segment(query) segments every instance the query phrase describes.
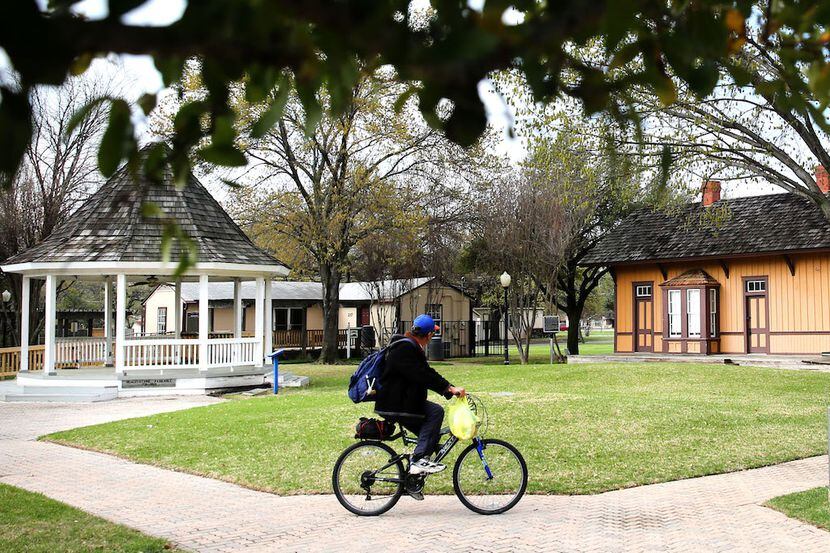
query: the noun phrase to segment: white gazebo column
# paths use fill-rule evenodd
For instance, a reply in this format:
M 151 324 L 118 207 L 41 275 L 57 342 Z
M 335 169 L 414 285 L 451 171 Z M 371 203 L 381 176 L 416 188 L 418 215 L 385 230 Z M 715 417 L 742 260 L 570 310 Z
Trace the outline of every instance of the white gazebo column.
M 115 343 L 114 362 L 116 373 L 120 374 L 124 372 L 125 364 L 126 315 L 126 274 L 118 274 L 116 278 L 116 307 L 115 330 Z
M 174 287 L 174 308 L 173 319 L 175 338 L 180 340 L 181 334 L 181 317 L 182 313 L 181 296 L 181 279 L 176 279 Z
M 25 372 L 29 370 L 29 336 L 30 306 L 30 276 L 22 276 L 22 289 L 20 301 L 20 313 L 21 317 L 20 330 L 20 371 Z
M 265 305 L 264 310 L 264 356 L 269 355 L 273 350 L 273 326 L 272 322 L 273 314 L 272 289 L 271 284 L 271 279 L 266 279 L 264 286 L 264 301 Z M 267 365 L 270 359 L 266 357 L 263 360 L 263 365 Z
M 199 358 L 199 371 L 205 371 L 208 369 L 209 329 L 209 301 L 208 284 L 209 282 L 208 275 L 200 275 L 199 280 L 199 331 L 198 336 Z
M 264 310 L 265 283 L 263 277 L 256 277 L 256 284 L 255 307 L 255 327 L 256 349 L 254 353 L 254 359 L 260 362 L 264 362 L 264 355 L 263 348 L 264 342 L 263 338 L 264 318 L 263 314 Z
M 239 278 L 235 278 L 233 282 L 234 292 L 233 315 L 234 327 L 234 338 L 238 339 L 241 338 L 242 330 L 242 316 L 243 312 L 242 308 L 241 289 L 241 282 Z
M 46 276 L 45 299 L 45 324 L 44 328 L 45 334 L 44 365 L 43 370 L 44 374 L 55 374 L 56 357 L 55 323 L 56 325 L 56 280 L 54 275 L 50 274 Z
M 104 295 L 104 333 L 106 345 L 105 364 L 110 367 L 113 363 L 113 334 L 112 321 L 113 305 L 112 280 L 109 276 L 105 278 Z

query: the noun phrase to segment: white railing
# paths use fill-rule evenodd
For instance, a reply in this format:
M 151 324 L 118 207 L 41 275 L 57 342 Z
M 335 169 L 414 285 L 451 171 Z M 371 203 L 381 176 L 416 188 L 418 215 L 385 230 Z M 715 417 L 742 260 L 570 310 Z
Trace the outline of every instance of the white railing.
M 132 369 L 199 368 L 199 340 L 187 339 L 142 339 L 124 341 L 124 350 L 125 368 Z
M 56 349 L 55 354 L 55 362 L 57 366 L 81 366 L 104 365 L 106 361 L 106 340 L 103 338 L 57 338 L 55 345 Z
M 258 341 L 256 338 L 232 338 L 228 339 L 211 339 L 208 343 L 208 367 L 225 367 L 245 365 L 254 365 L 259 364 L 259 360 L 257 360 L 255 354 Z
M 199 357 L 199 339 L 172 339 L 168 338 L 154 339 L 141 338 L 125 340 L 124 347 L 125 369 L 139 369 L 200 368 Z M 258 340 L 254 338 L 208 339 L 207 367 L 212 368 L 257 365 L 261 362 L 256 357 Z

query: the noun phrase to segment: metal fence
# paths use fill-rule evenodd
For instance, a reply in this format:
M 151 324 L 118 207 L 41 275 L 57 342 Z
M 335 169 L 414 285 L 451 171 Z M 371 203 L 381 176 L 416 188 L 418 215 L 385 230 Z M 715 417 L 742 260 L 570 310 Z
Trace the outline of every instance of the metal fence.
M 486 356 L 503 354 L 503 346 L 497 323 L 490 321 L 440 321 L 442 345 L 444 349 L 443 354 L 444 358 Z M 404 332 L 412 327 L 412 321 L 399 321 L 397 332 Z
M 503 328 L 499 321 L 475 321 L 475 356 L 486 356 L 495 355 L 502 356 L 504 353 Z

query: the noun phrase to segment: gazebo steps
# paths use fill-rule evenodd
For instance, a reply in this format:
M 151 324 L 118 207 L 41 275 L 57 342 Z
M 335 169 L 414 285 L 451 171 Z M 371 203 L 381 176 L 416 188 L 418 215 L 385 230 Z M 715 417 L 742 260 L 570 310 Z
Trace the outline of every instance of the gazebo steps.
M 118 391 L 116 387 L 96 388 L 73 387 L 18 386 L 0 391 L 0 401 L 9 402 L 51 402 L 74 403 L 87 403 L 113 400 L 118 397 Z
M 310 378 L 306 376 L 301 376 L 290 373 L 281 373 L 279 376 L 279 386 L 282 387 L 292 388 L 307 387 L 310 383 Z M 268 380 L 271 382 L 272 378 Z
M 60 370 L 54 375 L 43 375 L 40 371 L 27 374 L 19 373 L 16 381 L 0 382 L 0 401 L 89 402 L 128 397 L 139 397 L 210 394 L 219 390 L 243 389 L 272 384 L 272 374 L 268 368 L 228 371 L 211 370 L 205 373 L 186 371 L 179 372 L 135 371 L 122 375 L 116 375 L 113 369 L 103 369 Z M 310 377 L 297 375 L 288 371 L 279 371 L 279 386 L 283 388 L 296 388 L 309 386 Z

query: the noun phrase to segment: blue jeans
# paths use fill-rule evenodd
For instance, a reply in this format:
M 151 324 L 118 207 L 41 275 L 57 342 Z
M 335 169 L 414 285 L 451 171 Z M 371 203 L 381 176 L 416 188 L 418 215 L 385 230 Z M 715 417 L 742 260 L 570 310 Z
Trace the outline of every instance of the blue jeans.
M 440 405 L 426 400 L 424 409 L 425 415 L 423 419 L 413 418 L 400 418 L 399 423 L 405 428 L 418 436 L 418 441 L 414 451 L 411 457 L 411 461 L 414 462 L 420 458 L 429 456 L 437 450 L 440 434 L 441 426 L 444 416 L 444 410 Z

